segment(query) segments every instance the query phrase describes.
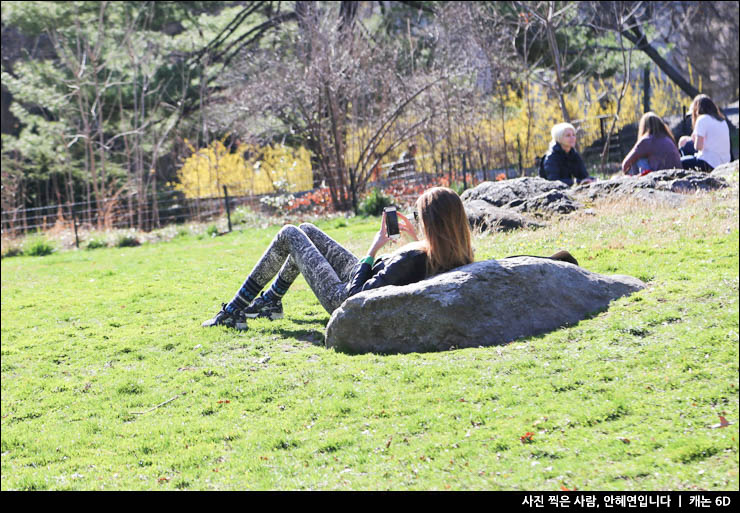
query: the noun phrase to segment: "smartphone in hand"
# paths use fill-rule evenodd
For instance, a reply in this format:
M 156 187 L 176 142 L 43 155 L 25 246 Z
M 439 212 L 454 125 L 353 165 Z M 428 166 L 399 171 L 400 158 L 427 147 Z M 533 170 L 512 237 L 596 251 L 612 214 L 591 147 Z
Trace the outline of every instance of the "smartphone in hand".
M 395 207 L 386 207 L 384 210 L 386 221 L 386 232 L 387 236 L 391 239 L 396 239 L 400 238 L 400 233 L 399 228 L 398 219 Z

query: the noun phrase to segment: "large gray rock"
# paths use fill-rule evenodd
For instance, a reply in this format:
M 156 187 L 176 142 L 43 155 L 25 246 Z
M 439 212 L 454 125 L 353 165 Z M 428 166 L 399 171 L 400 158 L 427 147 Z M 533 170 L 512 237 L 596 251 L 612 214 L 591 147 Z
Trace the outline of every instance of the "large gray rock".
M 725 164 L 716 167 L 710 174 L 711 176 L 716 178 L 733 179 L 736 181 L 738 180 L 738 160 Z
M 480 220 L 482 208 L 481 203 L 485 202 L 494 207 L 500 207 L 507 211 L 523 212 L 532 213 L 538 216 L 569 213 L 583 206 L 567 194 L 569 187 L 561 181 L 551 181 L 538 177 L 524 177 L 515 179 L 493 182 L 483 182 L 473 189 L 466 190 L 461 197 L 468 213 L 469 220 L 473 218 Z M 503 215 L 503 211 L 494 211 L 494 215 Z M 509 222 L 508 225 L 514 229 L 516 222 Z M 530 226 L 537 221 L 529 220 Z
M 515 339 L 547 332 L 568 324 L 576 323 L 592 313 L 606 308 L 611 301 L 644 288 L 645 284 L 636 278 L 618 275 L 604 276 L 568 263 L 533 257 L 515 257 L 506 259 L 477 262 L 414 284 L 403 286 L 390 286 L 363 292 L 347 299 L 332 315 L 326 330 L 326 346 L 350 353 L 400 353 L 441 351 L 450 349 L 505 344 Z
M 553 190 L 563 190 L 568 189 L 567 185 L 559 181 L 549 181 L 539 177 L 524 177 L 515 179 L 493 182 L 483 182 L 474 188 L 464 191 L 461 197 L 464 203 L 474 200 L 481 199 L 495 206 L 501 207 L 514 200 L 531 198 Z
M 561 190 L 552 190 L 530 198 L 520 198 L 507 203 L 503 208 L 524 212 L 531 212 L 541 214 L 567 214 L 583 207 L 583 205 L 575 200 L 565 192 Z
M 544 223 L 539 222 L 524 216 L 512 210 L 504 209 L 494 206 L 483 200 L 473 200 L 464 203 L 464 205 L 468 220 L 472 228 L 476 228 L 482 231 L 505 231 L 522 228 L 534 228 L 544 226 Z
M 721 178 L 714 177 L 707 173 L 693 170 L 675 169 L 670 170 L 663 170 L 651 173 L 642 177 L 638 177 L 635 188 L 650 188 L 658 190 L 664 190 L 677 193 L 690 193 L 700 191 L 709 191 L 723 188 L 728 186 L 727 182 Z
M 651 189 L 645 188 L 647 189 L 639 189 L 618 191 L 616 195 L 622 195 L 649 203 L 659 203 L 666 204 L 672 207 L 678 207 L 683 205 L 687 199 L 687 195 L 670 191 Z
M 706 191 L 720 189 L 728 186 L 727 182 L 721 177 L 716 177 L 704 172 L 680 169 L 673 169 L 653 172 L 643 176 L 622 176 L 608 180 L 577 186 L 572 193 L 577 197 L 593 201 L 598 198 L 624 196 L 632 196 L 639 199 L 667 201 L 676 204 L 682 203 L 681 199 L 674 195 L 690 193 L 698 191 Z M 644 193 L 647 189 L 661 192 L 657 194 Z

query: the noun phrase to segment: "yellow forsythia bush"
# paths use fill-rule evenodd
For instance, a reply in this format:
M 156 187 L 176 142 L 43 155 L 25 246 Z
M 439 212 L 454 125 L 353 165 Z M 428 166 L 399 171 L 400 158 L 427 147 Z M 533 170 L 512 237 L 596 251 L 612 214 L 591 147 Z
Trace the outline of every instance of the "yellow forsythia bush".
M 519 92 L 511 88 L 480 103 L 484 111 L 474 112 L 469 119 L 455 119 L 448 134 L 442 123 L 430 124 L 427 129 L 395 148 L 384 157 L 381 163 L 386 170 L 412 142 L 417 146 L 416 170 L 429 173 L 449 170 L 450 159 L 456 172 L 462 171 L 462 154 L 466 155 L 468 169 L 517 167 L 520 150 L 523 167 L 533 167 L 536 158 L 548 150 L 551 126 L 564 121 L 557 97 L 544 85 L 532 81 L 528 92 L 524 83 Z M 230 194 L 237 195 L 273 193 L 287 183 L 289 193 L 312 189 L 313 182 L 309 151 L 302 147 L 295 149 L 280 145 L 260 147 L 241 143 L 233 152 L 224 146 L 225 138 L 213 142 L 207 148 L 195 149 L 188 143 L 192 153 L 178 172 L 180 183 L 174 186 L 190 197 L 219 196 L 223 194 L 222 186 L 227 184 Z M 584 149 L 601 137 L 599 116 L 607 116 L 604 125 L 607 131 L 616 112 L 616 98 L 622 85 L 618 79 L 611 78 L 582 81 L 564 100 L 572 121 L 577 128 L 580 148 Z M 680 114 L 684 105 L 688 105 L 688 99 L 672 81 L 653 73 L 650 78 L 651 90 L 651 110 L 663 117 Z M 626 88 L 615 129 L 638 122 L 643 113 L 643 97 L 641 74 L 636 73 Z M 345 163 L 349 168 L 354 166 L 374 132 L 367 127 L 350 123 L 345 137 L 346 157 Z M 404 128 L 420 122 L 408 113 L 391 130 L 401 134 Z M 391 136 L 379 142 L 375 154 L 383 154 L 394 140 Z
M 214 197 L 223 195 L 223 185 L 227 186 L 230 195 L 264 194 L 276 192 L 279 183 L 289 183 L 291 192 L 297 192 L 312 189 L 313 179 L 309 151 L 302 147 L 293 148 L 280 144 L 257 147 L 243 142 L 232 152 L 224 144 L 225 138 L 213 141 L 207 148 L 196 149 L 186 140 L 188 146 L 192 153 L 177 172 L 180 183 L 173 184 L 175 189 L 183 191 L 188 198 L 203 197 Z
M 557 97 L 544 85 L 532 81 L 527 95 L 526 84 L 520 84 L 521 92 L 510 88 L 502 95 L 491 96 L 483 106 L 486 110 L 475 113 L 472 119 L 455 119 L 450 133 L 446 133 L 443 124 L 437 124 L 398 147 L 382 160 L 386 168 L 413 142 L 417 148 L 416 167 L 418 171 L 435 172 L 442 161 L 445 169 L 449 167 L 449 153 L 452 149 L 452 166 L 458 171 L 462 169 L 461 150 L 466 149 L 468 169 L 516 167 L 520 150 L 523 167 L 532 167 L 536 157 L 546 153 L 551 138 L 550 131 L 552 126 L 564 120 Z M 572 123 L 577 127 L 580 149 L 586 148 L 601 137 L 600 116 L 605 117 L 604 126 L 608 131 L 616 111 L 616 99 L 622 86 L 621 81 L 612 78 L 585 80 L 566 96 L 565 101 Z M 651 74 L 651 110 L 664 117 L 682 113 L 682 104 L 687 104 L 686 97 L 673 82 L 656 74 Z M 627 84 L 615 128 L 617 130 L 629 124 L 638 122 L 643 113 L 643 97 L 641 73 L 635 73 L 633 81 Z M 346 140 L 348 163 L 354 164 L 370 134 L 364 127 L 350 126 Z M 419 121 L 408 114 L 398 122 L 400 126 L 411 126 Z M 378 148 L 379 155 L 387 148 L 390 141 L 381 141 Z M 502 100 L 504 105 L 502 117 L 501 104 Z

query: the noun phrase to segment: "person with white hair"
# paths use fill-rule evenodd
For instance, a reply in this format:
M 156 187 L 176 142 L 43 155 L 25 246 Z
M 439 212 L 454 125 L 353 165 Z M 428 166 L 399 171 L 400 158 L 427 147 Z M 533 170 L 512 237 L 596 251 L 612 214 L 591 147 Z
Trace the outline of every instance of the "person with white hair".
M 542 163 L 541 176 L 549 180 L 559 180 L 571 187 L 575 183 L 589 183 L 595 180 L 589 176 L 582 158 L 575 149 L 576 139 L 576 131 L 573 125 L 569 123 L 560 123 L 552 127 L 551 132 L 552 140 L 548 151 L 543 158 Z

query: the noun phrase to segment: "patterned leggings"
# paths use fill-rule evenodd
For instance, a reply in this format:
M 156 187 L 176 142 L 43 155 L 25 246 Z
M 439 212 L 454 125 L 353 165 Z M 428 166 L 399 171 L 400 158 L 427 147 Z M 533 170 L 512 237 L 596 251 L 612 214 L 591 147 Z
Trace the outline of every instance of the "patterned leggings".
M 322 231 L 312 224 L 305 223 L 297 227 L 293 225 L 284 226 L 277 234 L 250 274 L 237 295 L 247 303 L 276 275 L 281 289 L 286 290 L 293 282 L 300 271 L 323 307 L 331 314 L 347 297 L 346 284 L 350 280 L 352 271 L 359 259 Z

